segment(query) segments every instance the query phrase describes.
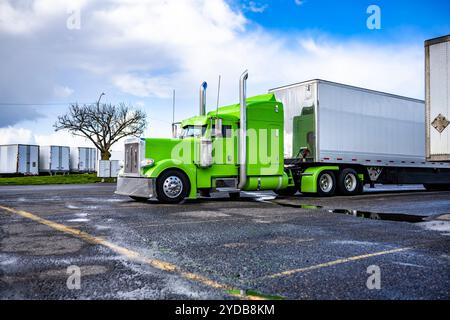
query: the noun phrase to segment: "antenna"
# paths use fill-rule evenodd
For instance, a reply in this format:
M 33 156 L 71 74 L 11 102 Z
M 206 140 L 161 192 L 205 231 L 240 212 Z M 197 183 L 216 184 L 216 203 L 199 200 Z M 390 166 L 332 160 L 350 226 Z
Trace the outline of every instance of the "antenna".
M 174 88 L 173 93 L 173 104 L 172 121 L 172 138 L 176 138 L 177 134 L 177 128 L 175 122 L 175 105 L 176 92 Z
M 173 110 L 172 119 L 172 123 L 176 122 L 175 121 L 175 104 L 176 92 L 174 88 L 173 93 Z
M 218 87 L 217 98 L 216 113 L 216 118 L 218 114 L 219 103 L 220 97 L 221 81 L 221 75 L 219 75 L 218 82 Z

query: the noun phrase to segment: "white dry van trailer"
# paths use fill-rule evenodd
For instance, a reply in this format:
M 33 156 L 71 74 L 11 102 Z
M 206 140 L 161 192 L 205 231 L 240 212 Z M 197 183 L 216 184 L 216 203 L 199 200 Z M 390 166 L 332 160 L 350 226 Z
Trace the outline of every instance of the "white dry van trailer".
M 97 161 L 97 148 L 81 147 L 72 147 L 70 150 L 70 171 L 73 172 L 87 173 L 96 171 Z
M 35 145 L 14 144 L 12 145 L 0 145 L 0 174 L 11 175 L 19 174 L 28 175 L 39 175 L 39 146 Z
M 430 161 L 450 161 L 450 82 L 449 78 L 450 72 L 450 35 L 430 40 L 425 42 L 425 62 L 426 70 L 425 74 L 426 90 L 426 118 L 427 148 L 426 146 L 427 158 Z
M 97 174 L 98 177 L 103 178 L 111 178 L 109 177 L 115 178 L 117 177 L 120 170 L 120 161 L 118 160 L 99 160 Z
M 70 147 L 64 146 L 40 146 L 39 167 L 39 172 L 51 173 L 66 173 L 70 171 Z
M 327 166 L 331 172 L 336 171 L 334 175 L 339 184 L 340 174 L 336 173 L 352 170 L 368 183 L 399 184 L 423 184 L 430 189 L 450 187 L 450 163 L 426 162 L 425 109 L 424 101 L 322 80 L 312 80 L 269 90 L 284 106 L 284 147 L 285 167 L 293 173 L 294 179 L 300 187 L 303 176 L 317 172 L 315 168 Z M 355 195 L 359 191 L 354 189 Z

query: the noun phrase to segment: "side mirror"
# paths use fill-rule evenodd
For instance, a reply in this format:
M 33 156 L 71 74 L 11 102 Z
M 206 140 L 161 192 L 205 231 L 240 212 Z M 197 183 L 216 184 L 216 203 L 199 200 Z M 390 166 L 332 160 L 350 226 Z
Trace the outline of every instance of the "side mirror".
M 216 118 L 215 121 L 215 131 L 214 133 L 215 137 L 222 137 L 222 128 L 223 130 L 222 119 L 220 118 Z

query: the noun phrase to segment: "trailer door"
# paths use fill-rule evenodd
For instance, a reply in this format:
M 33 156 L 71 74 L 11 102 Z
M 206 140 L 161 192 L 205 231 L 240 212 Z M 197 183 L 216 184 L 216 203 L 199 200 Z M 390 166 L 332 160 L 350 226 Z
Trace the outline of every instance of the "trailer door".
M 50 149 L 50 165 L 49 167 L 50 171 L 55 171 L 59 170 L 59 147 L 55 146 L 51 146 Z
M 27 174 L 38 174 L 38 146 L 23 145 L 19 145 L 18 150 L 18 173 Z
M 87 149 L 85 148 L 79 148 L 78 166 L 78 170 L 81 171 L 86 171 L 87 157 Z
M 30 151 L 29 154 L 30 155 L 29 159 L 30 165 L 30 169 L 29 173 L 34 175 L 38 175 L 39 173 L 39 147 L 37 146 L 28 146 Z
M 67 171 L 71 170 L 70 169 L 69 165 L 70 163 L 70 148 L 68 147 L 61 147 L 60 152 L 60 170 Z

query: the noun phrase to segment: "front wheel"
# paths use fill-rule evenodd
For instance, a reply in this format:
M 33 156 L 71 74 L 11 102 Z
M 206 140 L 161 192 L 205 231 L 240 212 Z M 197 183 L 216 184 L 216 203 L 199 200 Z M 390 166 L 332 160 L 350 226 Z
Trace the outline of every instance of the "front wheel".
M 318 175 L 317 184 L 317 194 L 322 197 L 330 197 L 334 195 L 336 190 L 336 179 L 334 173 L 331 171 L 323 171 Z
M 190 185 L 188 177 L 183 173 L 177 170 L 168 170 L 161 174 L 157 181 L 156 185 L 157 197 L 160 202 L 165 203 L 174 204 L 182 202 L 189 194 Z

